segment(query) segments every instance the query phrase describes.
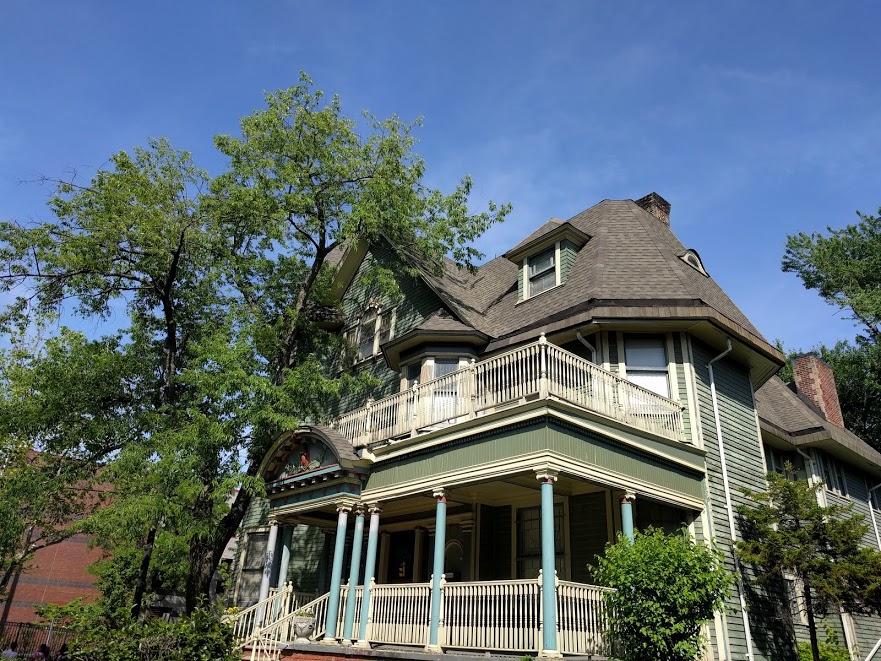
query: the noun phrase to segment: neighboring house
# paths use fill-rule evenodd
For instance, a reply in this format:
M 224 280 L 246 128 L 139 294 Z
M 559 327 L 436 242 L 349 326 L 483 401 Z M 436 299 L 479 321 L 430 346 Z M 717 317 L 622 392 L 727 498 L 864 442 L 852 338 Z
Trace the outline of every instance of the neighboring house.
M 437 648 L 560 655 L 602 653 L 602 589 L 591 585 L 591 566 L 609 541 L 653 524 L 671 531 L 684 526 L 698 540 L 714 539 L 734 570 L 731 551 L 741 487 L 763 488 L 767 465 L 804 449 L 813 459 L 810 470 L 828 478 L 831 497 L 868 501 L 868 485 L 881 479 L 881 457 L 853 435 L 829 423 L 774 377 L 784 360 L 712 279 L 696 251 L 683 246 L 669 228 L 670 205 L 654 192 L 639 200 L 606 200 L 566 221 L 551 219 L 510 250 L 471 273 L 448 265 L 442 278 L 427 272 L 400 282 L 404 298 L 394 303 L 360 287 L 359 275 L 370 261 L 389 259 L 389 246 L 354 246 L 334 252 L 343 321 L 337 328 L 355 347 L 355 370 L 368 370 L 379 382 L 370 399 L 346 399 L 331 424 L 306 426 L 281 436 L 263 461 L 268 497 L 255 501 L 243 525 L 233 598 L 244 609 L 236 632 L 246 638 L 259 618 L 258 636 L 249 643 L 269 649 L 289 638 L 291 605 L 314 599 L 317 633 L 329 639 Z M 793 631 L 803 636 L 797 616 L 794 622 L 782 579 L 779 595 L 738 587 L 708 630 L 707 659 L 794 659 Z M 864 654 L 881 635 L 878 619 L 829 618 Z M 290 581 L 297 598 L 272 593 Z

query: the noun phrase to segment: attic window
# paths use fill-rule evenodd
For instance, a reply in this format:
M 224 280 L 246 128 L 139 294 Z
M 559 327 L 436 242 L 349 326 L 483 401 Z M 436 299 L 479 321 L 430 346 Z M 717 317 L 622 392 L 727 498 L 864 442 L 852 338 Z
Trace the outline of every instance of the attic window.
M 528 296 L 534 296 L 547 290 L 557 285 L 557 267 L 556 248 L 552 247 L 526 260 L 527 261 L 528 291 Z
M 394 308 L 382 310 L 376 307 L 369 307 L 361 316 L 356 326 L 346 331 L 345 336 L 350 343 L 357 346 L 358 352 L 357 361 L 365 360 L 379 353 L 380 347 L 392 337 L 394 321 Z
M 680 259 L 693 268 L 702 274 L 709 277 L 702 264 L 702 262 L 697 252 L 693 249 L 689 249 L 684 254 L 680 256 Z

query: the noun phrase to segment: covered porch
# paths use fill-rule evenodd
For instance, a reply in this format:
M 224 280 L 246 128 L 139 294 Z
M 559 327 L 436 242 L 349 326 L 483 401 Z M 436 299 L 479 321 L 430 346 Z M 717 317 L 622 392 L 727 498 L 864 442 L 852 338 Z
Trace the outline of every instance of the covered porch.
M 292 552 L 284 544 L 293 525 L 325 530 L 326 585 L 319 586 L 320 597 L 308 601 L 277 567 L 267 566 L 264 577 L 279 577 L 274 586 L 265 581 L 268 598 L 243 611 L 236 630 L 255 654 L 274 654 L 295 638 L 293 626 L 298 608 L 309 607 L 316 613 L 314 639 L 342 645 L 409 645 L 437 652 L 448 649 L 537 654 L 554 657 L 562 654 L 605 655 L 610 642 L 604 639 L 603 588 L 591 585 L 590 565 L 619 531 L 631 536 L 635 528 L 655 525 L 671 530 L 690 524 L 696 512 L 692 498 L 678 503 L 644 492 L 639 494 L 615 484 L 589 480 L 552 460 L 527 470 L 513 465 L 477 480 L 392 495 L 375 490 L 382 499 L 372 499 L 369 486 L 357 497 L 346 497 L 308 507 L 304 502 L 274 510 L 275 535 L 281 548 L 269 561 L 275 566 Z

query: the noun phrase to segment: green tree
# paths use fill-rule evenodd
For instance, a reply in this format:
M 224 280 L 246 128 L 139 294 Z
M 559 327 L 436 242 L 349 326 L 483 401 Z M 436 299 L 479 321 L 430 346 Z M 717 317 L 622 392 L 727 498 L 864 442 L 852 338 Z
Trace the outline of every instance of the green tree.
M 859 222 L 841 229 L 828 228 L 826 233 L 799 233 L 788 237 L 782 265 L 784 271 L 796 273 L 806 288 L 816 290 L 823 299 L 853 319 L 859 330 L 853 342 L 839 342 L 833 347 L 819 346 L 814 349 L 833 368 L 846 427 L 881 451 L 881 338 L 881 220 L 878 216 L 866 215 L 858 212 Z M 783 378 L 792 373 L 784 371 Z
M 623 661 L 691 661 L 699 656 L 701 649 L 701 628 L 723 604 L 735 577 L 724 569 L 721 552 L 716 548 L 693 542 L 685 530 L 669 535 L 658 529 L 650 528 L 644 532 L 636 532 L 633 543 L 621 535 L 616 543 L 607 545 L 604 556 L 599 556 L 595 577 L 599 584 L 616 589 L 605 594 L 609 633 L 615 644 L 616 652 Z
M 772 471 L 767 476 L 768 488 L 766 492 L 743 491 L 755 504 L 738 506 L 742 538 L 737 542 L 736 551 L 741 561 L 756 567 L 755 580 L 762 584 L 777 580 L 782 572 L 790 572 L 802 584 L 813 660 L 820 661 L 816 616 L 826 614 L 831 606 L 846 608 L 850 612 L 878 612 L 881 594 L 877 578 L 881 575 L 881 552 L 861 547 L 861 540 L 867 528 L 861 516 L 852 512 L 852 506 L 830 505 L 824 507 L 818 503 L 817 495 L 823 484 L 795 479 L 795 468 L 787 463 L 784 476 Z
M 182 152 L 160 139 L 145 148 L 117 154 L 87 185 L 61 180 L 50 203 L 55 218 L 25 225 L 12 222 L 0 224 L 1 283 L 19 296 L 4 317 L 9 326 L 56 315 L 67 302 L 67 312 L 89 320 L 111 319 L 121 328 L 114 338 L 100 338 L 117 370 L 102 387 L 106 399 L 81 393 L 77 380 L 90 382 L 101 365 L 84 364 L 76 375 L 63 379 L 54 394 L 43 389 L 38 396 L 56 406 L 57 419 L 36 418 L 24 429 L 15 429 L 18 409 L 33 405 L 27 401 L 10 401 L 6 419 L 13 432 L 33 438 L 61 428 L 55 445 L 81 451 L 86 445 L 108 462 L 106 477 L 114 484 L 114 497 L 90 527 L 109 547 L 141 548 L 142 562 L 132 600 L 137 611 L 147 584 L 181 582 L 189 611 L 205 596 L 226 544 L 235 533 L 254 494 L 263 493 L 257 469 L 271 441 L 306 418 L 326 419 L 332 402 L 357 381 L 323 365 L 319 357 L 341 353 L 346 343 L 314 321 L 315 312 L 336 304 L 339 294 L 333 288 L 334 248 L 386 240 L 397 257 L 391 264 L 377 264 L 368 276 L 384 294 L 396 294 L 396 277 L 422 268 L 440 274 L 448 256 L 465 268 L 478 256 L 470 243 L 492 224 L 503 219 L 509 208 L 492 205 L 483 213 L 468 212 L 469 177 L 448 195 L 429 188 L 423 183 L 424 163 L 414 151 L 414 124 L 364 115 L 359 125 L 344 114 L 338 97 L 327 100 L 304 74 L 299 85 L 266 95 L 266 107 L 241 120 L 242 137 L 218 136 L 216 146 L 229 160 L 229 169 L 212 181 Z M 5 378 L 20 380 L 64 367 L 35 362 Z M 86 436 L 68 432 L 71 419 L 103 421 Z M 65 331 L 60 342 L 84 343 L 85 338 Z

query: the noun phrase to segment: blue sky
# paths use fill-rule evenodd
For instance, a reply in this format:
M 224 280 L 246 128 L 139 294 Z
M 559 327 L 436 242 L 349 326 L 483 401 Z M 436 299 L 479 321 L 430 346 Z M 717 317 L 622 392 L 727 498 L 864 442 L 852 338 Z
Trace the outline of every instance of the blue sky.
M 672 227 L 685 244 L 698 250 L 707 269 L 769 339 L 780 338 L 792 349 L 854 336 L 853 325 L 779 267 L 787 234 L 855 222 L 854 210 L 873 213 L 881 206 L 881 51 L 877 35 L 881 5 L 870 2 L 443 2 L 175 1 L 127 2 L 2 0 L 0 14 L 0 218 L 45 218 L 46 188 L 20 182 L 41 174 L 62 175 L 74 168 L 87 177 L 115 151 L 143 144 L 148 136 L 166 136 L 215 174 L 224 166 L 211 144 L 214 133 L 236 133 L 238 118 L 262 105 L 261 92 L 295 84 L 299 70 L 306 70 L 322 90 L 339 93 L 349 114 L 367 108 L 381 116 L 424 117 L 419 151 L 427 160 L 429 184 L 448 189 L 466 172 L 475 177 L 475 209 L 490 199 L 514 203 L 509 221 L 491 231 L 478 246 L 490 257 L 501 253 L 551 216 L 567 218 L 605 198 L 636 198 L 655 190 L 672 203 Z

